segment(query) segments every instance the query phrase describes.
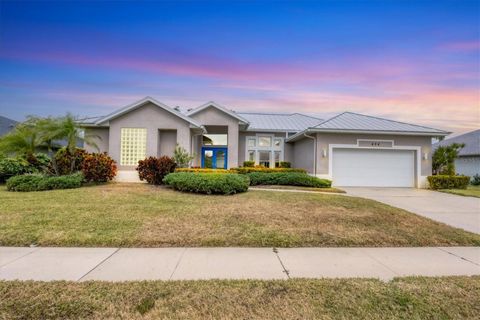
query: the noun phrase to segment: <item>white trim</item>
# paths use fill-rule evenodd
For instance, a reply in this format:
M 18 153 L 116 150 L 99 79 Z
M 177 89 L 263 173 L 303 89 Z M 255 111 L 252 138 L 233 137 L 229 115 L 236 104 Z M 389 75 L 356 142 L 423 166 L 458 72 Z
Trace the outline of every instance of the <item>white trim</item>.
M 235 118 L 241 122 L 247 125 L 249 124 L 249 121 L 223 106 L 213 101 L 210 101 L 202 105 L 187 112 L 187 116 L 191 116 L 209 107 L 213 107 Z
M 416 151 L 415 158 L 415 174 L 416 172 L 415 181 L 415 186 L 420 189 L 422 185 L 421 172 L 421 147 L 417 146 L 398 146 L 394 145 L 391 147 L 361 147 L 356 144 L 329 144 L 328 165 L 328 175 L 329 179 L 333 180 L 333 171 L 332 173 L 333 165 L 333 149 L 359 149 L 382 150 L 405 150 Z
M 187 116 L 160 102 L 150 97 L 146 97 L 142 99 L 116 111 L 106 116 L 101 118 L 94 123 L 97 125 L 101 124 L 127 113 L 137 108 L 138 108 L 147 103 L 151 103 L 157 106 L 188 122 L 192 125 L 197 128 L 203 128 L 203 126 Z
M 295 141 L 299 138 L 302 138 L 304 133 L 331 133 L 354 134 L 368 134 L 395 135 L 418 136 L 427 136 L 432 137 L 447 136 L 452 132 L 433 132 L 399 131 L 393 131 L 381 130 L 383 131 L 375 130 L 359 130 L 337 129 L 326 129 L 312 128 L 308 128 L 291 136 L 286 142 Z
M 258 165 L 259 163 L 259 151 L 266 151 L 270 152 L 270 167 L 275 168 L 275 156 L 274 151 L 280 151 L 280 162 L 284 161 L 284 154 L 285 154 L 284 150 L 285 138 L 276 136 L 274 134 L 262 133 L 258 133 L 254 136 L 245 136 L 245 161 L 249 161 L 248 151 L 255 151 L 255 164 Z M 260 147 L 258 144 L 258 137 L 271 137 L 271 147 Z M 249 147 L 247 141 L 254 138 L 255 142 L 255 147 Z M 275 147 L 274 142 L 275 138 L 281 140 L 279 149 Z

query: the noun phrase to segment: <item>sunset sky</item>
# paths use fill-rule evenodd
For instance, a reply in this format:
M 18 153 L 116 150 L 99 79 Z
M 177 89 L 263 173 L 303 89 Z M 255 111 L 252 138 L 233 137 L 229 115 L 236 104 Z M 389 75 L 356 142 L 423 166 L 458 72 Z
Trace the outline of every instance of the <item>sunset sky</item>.
M 261 2 L 95 2 L 48 2 L 0 1 L 0 114 L 20 121 L 27 115 L 62 115 L 68 111 L 80 116 L 101 116 L 149 95 L 169 105 L 191 108 L 212 100 L 239 111 L 302 112 L 327 117 L 343 111 L 352 111 L 426 125 L 459 133 L 480 127 L 480 54 L 480 1 L 389 1 Z

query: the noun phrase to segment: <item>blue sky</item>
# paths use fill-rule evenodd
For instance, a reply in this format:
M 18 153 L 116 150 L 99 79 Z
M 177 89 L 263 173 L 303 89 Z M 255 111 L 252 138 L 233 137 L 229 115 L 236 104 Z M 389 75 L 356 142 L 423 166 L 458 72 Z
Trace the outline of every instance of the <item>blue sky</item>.
M 212 99 L 235 110 L 252 111 L 304 112 L 326 116 L 348 110 L 433 126 L 457 132 L 473 129 L 479 125 L 480 36 L 479 31 L 480 9 L 478 1 L 422 1 L 228 2 L 48 2 L 0 1 L 0 114 L 19 120 L 28 114 L 59 115 L 68 111 L 81 116 L 103 115 L 148 95 L 169 105 L 192 108 Z

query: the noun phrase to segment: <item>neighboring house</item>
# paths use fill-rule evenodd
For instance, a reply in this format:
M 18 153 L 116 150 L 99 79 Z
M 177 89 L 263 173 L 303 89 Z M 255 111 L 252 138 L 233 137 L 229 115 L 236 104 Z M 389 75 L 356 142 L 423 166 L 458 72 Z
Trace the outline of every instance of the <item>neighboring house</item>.
M 246 159 L 268 167 L 276 167 L 281 160 L 291 162 L 294 167 L 305 168 L 310 174 L 330 179 L 338 186 L 423 187 L 427 176 L 431 174 L 431 138 L 449 135 L 446 131 L 348 112 L 343 113 L 326 121 L 300 113 L 284 114 L 234 112 L 214 102 L 210 102 L 184 113 L 148 97 L 122 109 L 84 124 L 86 133 L 98 136 L 97 144 L 101 151 L 106 151 L 119 164 L 120 178 L 137 177 L 135 170 L 138 160 L 151 156 L 172 155 L 177 143 L 195 156 L 192 165 L 200 167 L 227 168 L 241 166 Z M 93 147 L 86 145 L 87 150 L 94 151 Z
M 433 147 L 435 149 L 439 146 L 446 146 L 455 143 L 462 143 L 466 145 L 459 151 L 459 156 L 455 161 L 455 165 L 456 173 L 473 177 L 476 173 L 480 175 L 480 129 L 468 133 L 444 140 L 434 144 Z
M 1 116 L 0 117 L 0 136 L 2 136 L 6 134 L 11 131 L 15 127 L 18 122 L 14 120 Z

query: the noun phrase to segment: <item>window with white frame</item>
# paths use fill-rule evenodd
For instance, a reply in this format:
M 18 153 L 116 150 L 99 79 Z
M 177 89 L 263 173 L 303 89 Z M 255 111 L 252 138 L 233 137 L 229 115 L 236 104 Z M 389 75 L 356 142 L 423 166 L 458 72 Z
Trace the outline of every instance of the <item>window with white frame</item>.
M 139 160 L 143 160 L 146 156 L 146 152 L 147 132 L 146 128 L 121 128 L 121 133 L 120 164 L 123 165 L 137 165 Z
M 280 162 L 283 161 L 284 155 L 284 138 L 278 137 L 273 136 L 275 135 L 262 134 L 258 134 L 255 136 L 247 136 L 246 139 L 245 160 L 250 161 L 254 161 L 256 165 L 261 165 L 272 168 L 274 167 L 278 167 Z
M 271 147 L 272 141 L 272 137 L 270 136 L 258 136 L 258 146 L 261 147 Z

